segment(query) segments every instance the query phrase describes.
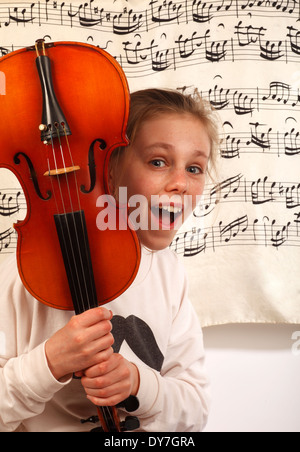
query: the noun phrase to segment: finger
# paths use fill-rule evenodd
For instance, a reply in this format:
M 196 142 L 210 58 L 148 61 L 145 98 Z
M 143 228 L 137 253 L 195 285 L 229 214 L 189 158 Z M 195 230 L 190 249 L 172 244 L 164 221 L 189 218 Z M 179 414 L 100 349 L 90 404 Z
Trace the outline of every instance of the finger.
M 94 398 L 98 406 L 104 405 L 109 407 L 110 403 L 116 404 L 126 399 L 130 394 L 130 385 L 129 381 L 120 381 L 110 385 L 106 387 L 101 389 L 97 388 L 88 388 L 84 387 L 86 394 L 89 398 Z
M 108 374 L 118 367 L 119 367 L 123 359 L 121 355 L 115 353 L 111 353 L 110 356 L 108 356 L 107 360 L 103 360 L 98 362 L 93 366 L 85 370 L 84 374 L 86 374 L 84 376 L 88 378 L 93 378 L 101 376 Z
M 91 366 L 83 370 L 83 377 L 86 377 L 86 372 L 90 369 L 94 367 L 101 366 L 101 364 L 107 362 L 112 354 L 113 354 L 113 350 L 108 343 L 108 348 L 106 348 L 100 351 L 96 352 L 95 352 Z M 99 374 L 95 370 L 93 374 L 93 375 L 98 376 Z
M 103 338 L 108 339 L 104 337 L 107 336 L 111 336 L 112 324 L 109 320 L 104 320 L 100 322 L 85 329 L 84 331 L 86 342 L 91 342 L 96 341 Z
M 83 347 L 81 351 L 80 359 L 78 359 L 78 366 L 75 370 L 75 372 L 84 371 L 89 368 L 103 362 L 107 361 L 113 353 L 111 346 L 114 341 L 112 335 L 108 335 L 103 338 L 97 341 L 88 344 Z
M 103 398 L 95 397 L 87 395 L 87 399 L 91 401 L 92 403 L 98 407 L 108 406 L 110 407 L 115 406 L 122 402 L 126 397 L 125 398 L 122 394 L 118 394 L 107 398 Z
M 75 377 L 80 378 L 82 378 L 84 376 L 84 372 L 82 371 L 77 371 L 79 372 L 74 372 Z
M 74 320 L 72 319 L 71 329 L 72 333 L 72 340 L 75 348 L 79 350 L 83 346 L 87 346 L 87 351 L 92 350 L 93 352 L 98 351 L 104 349 L 108 347 L 112 344 L 114 340 L 111 334 L 112 326 L 111 322 L 108 320 L 103 320 L 89 327 L 84 327 L 78 323 L 76 319 Z M 98 345 L 96 341 L 100 340 L 103 338 L 105 342 L 104 345 Z M 105 345 L 109 339 L 110 343 Z
M 117 368 L 106 374 L 95 378 L 82 377 L 81 382 L 87 394 L 93 396 L 103 397 L 126 391 L 130 391 L 131 387 L 130 374 L 129 368 L 123 367 L 121 368 Z
M 123 394 L 127 397 L 128 397 L 130 389 L 130 383 L 127 381 L 120 381 L 103 388 L 89 388 L 85 387 L 86 394 L 92 397 L 105 398 L 111 397 L 115 395 L 122 394 Z
M 109 310 L 103 307 L 97 307 L 88 310 L 74 317 L 75 321 L 77 321 L 81 326 L 85 327 L 89 327 L 98 323 L 102 321 L 103 320 L 111 320 L 112 318 L 112 312 Z

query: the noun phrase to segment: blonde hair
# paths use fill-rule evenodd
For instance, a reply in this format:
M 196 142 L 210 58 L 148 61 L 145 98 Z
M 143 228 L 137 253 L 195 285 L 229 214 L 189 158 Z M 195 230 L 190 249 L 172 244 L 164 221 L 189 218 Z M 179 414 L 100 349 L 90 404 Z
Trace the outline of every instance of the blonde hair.
M 209 167 L 208 172 L 211 177 L 212 171 L 216 171 L 216 163 L 220 141 L 219 134 L 219 121 L 209 102 L 202 99 L 198 93 L 194 94 L 184 94 L 176 90 L 154 89 L 146 89 L 132 93 L 131 97 L 129 117 L 127 127 L 127 134 L 130 144 L 134 143 L 136 135 L 142 124 L 148 120 L 162 114 L 172 113 L 183 114 L 189 114 L 200 120 L 205 127 L 209 136 L 211 145 L 211 150 L 209 160 Z M 120 172 L 119 162 L 126 148 L 120 147 L 113 151 L 110 162 L 110 167 L 117 181 Z

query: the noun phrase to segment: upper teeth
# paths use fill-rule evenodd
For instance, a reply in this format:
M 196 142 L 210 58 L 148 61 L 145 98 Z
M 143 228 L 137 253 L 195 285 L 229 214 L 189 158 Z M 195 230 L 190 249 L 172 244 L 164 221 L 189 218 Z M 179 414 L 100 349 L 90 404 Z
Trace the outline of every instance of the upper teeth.
M 170 213 L 172 212 L 176 214 L 177 213 L 179 213 L 183 210 L 179 207 L 171 206 L 162 206 L 161 208 L 166 211 L 170 212 Z

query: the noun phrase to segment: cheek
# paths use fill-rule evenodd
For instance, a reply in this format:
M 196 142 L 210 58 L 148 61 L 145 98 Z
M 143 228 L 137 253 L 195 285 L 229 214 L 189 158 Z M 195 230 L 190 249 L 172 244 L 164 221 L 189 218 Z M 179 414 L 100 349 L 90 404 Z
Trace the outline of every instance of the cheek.
M 127 185 L 128 195 L 129 199 L 131 196 L 140 195 L 144 195 L 145 191 L 145 186 L 143 179 L 139 177 L 131 177 L 129 176 L 127 180 Z
M 127 186 L 128 193 L 128 197 L 136 195 L 140 195 L 144 196 L 148 200 L 150 200 L 152 195 L 156 193 L 155 189 L 155 185 L 153 181 L 149 175 L 138 171 L 127 175 L 126 182 L 125 186 Z
M 128 182 L 127 187 L 127 200 L 130 205 L 135 205 L 136 207 L 137 203 L 143 206 L 144 211 L 147 207 L 148 209 L 148 204 L 150 201 L 152 192 L 148 189 L 147 184 L 146 184 L 144 179 L 143 179 L 137 178 L 139 179 L 132 179 Z
M 204 179 L 200 181 L 191 186 L 190 194 L 192 195 L 192 198 L 193 210 L 199 202 L 200 197 L 203 195 L 205 184 L 205 177 L 202 178 Z

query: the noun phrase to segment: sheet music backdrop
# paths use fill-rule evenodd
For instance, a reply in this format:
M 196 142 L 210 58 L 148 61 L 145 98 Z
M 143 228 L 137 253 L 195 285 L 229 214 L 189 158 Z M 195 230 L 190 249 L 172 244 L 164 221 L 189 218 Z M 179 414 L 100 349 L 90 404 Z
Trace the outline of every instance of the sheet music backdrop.
M 63 40 L 87 42 L 105 49 L 120 63 L 127 76 L 131 91 L 149 87 L 169 87 L 192 93 L 198 91 L 211 102 L 220 115 L 223 131 L 223 140 L 220 150 L 218 180 L 208 184 L 201 204 L 183 230 L 179 231 L 171 246 L 183 260 L 189 276 L 192 300 L 203 326 L 236 322 L 271 322 L 300 323 L 300 106 L 300 0 L 221 0 L 217 1 L 179 0 L 91 0 L 87 2 L 42 0 L 34 2 L 0 2 L 0 56 L 23 47 L 32 45 L 36 39 L 43 37 L 50 42 Z M 26 211 L 24 196 L 14 177 L 2 169 L 0 173 L 0 259 L 15 251 L 16 237 L 12 225 L 17 219 L 24 218 Z M 5 77 L 0 73 L 0 95 L 5 95 Z

